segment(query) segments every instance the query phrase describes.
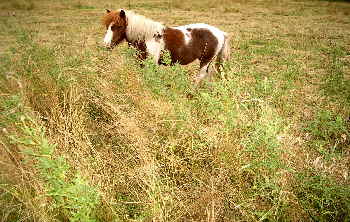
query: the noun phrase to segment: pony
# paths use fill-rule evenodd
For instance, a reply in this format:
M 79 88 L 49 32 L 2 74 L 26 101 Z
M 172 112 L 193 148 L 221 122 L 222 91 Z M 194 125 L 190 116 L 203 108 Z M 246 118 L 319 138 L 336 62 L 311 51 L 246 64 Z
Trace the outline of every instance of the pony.
M 107 48 L 112 49 L 125 40 L 131 46 L 137 49 L 139 58 L 143 60 L 149 56 L 153 58 L 154 62 L 158 64 L 163 64 L 162 59 L 162 55 L 165 50 L 169 51 L 171 60 L 171 65 L 178 63 L 182 65 L 186 65 L 198 59 L 200 62 L 200 69 L 198 74 L 194 80 L 197 84 L 207 77 L 211 74 L 210 66 L 213 61 L 215 62 L 216 71 L 222 69 L 222 63 L 229 59 L 230 54 L 229 39 L 229 35 L 225 32 L 215 27 L 203 23 L 191 24 L 175 27 L 170 27 L 166 26 L 161 23 L 137 14 L 132 11 L 121 9 L 114 11 L 106 9 L 106 13 L 103 17 L 102 21 L 106 29 L 106 33 L 103 40 L 104 44 Z

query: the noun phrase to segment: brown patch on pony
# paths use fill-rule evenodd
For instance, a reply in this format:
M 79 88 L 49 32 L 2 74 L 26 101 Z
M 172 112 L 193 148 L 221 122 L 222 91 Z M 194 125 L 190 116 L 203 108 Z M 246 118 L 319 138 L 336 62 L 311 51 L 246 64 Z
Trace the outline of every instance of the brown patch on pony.
M 188 29 L 191 33 L 191 41 L 186 45 L 183 32 L 177 29 L 173 28 L 165 28 L 163 36 L 164 37 L 165 49 L 169 50 L 171 55 L 172 63 L 178 62 L 182 65 L 186 65 L 192 62 L 196 59 L 199 59 L 201 62 L 201 67 L 205 65 L 211 61 L 215 54 L 218 45 L 218 41 L 214 35 L 207 29 L 199 28 Z
M 217 39 L 212 32 L 206 29 L 193 29 L 191 32 L 192 36 L 192 40 L 190 43 L 192 50 L 197 51 L 197 50 L 201 52 L 199 59 L 201 61 L 200 65 L 201 67 L 211 61 L 215 55 L 218 45 L 218 41 Z
M 167 28 L 164 30 L 163 37 L 164 41 L 166 50 L 169 50 L 171 56 L 172 62 L 173 63 L 179 62 L 181 64 L 187 64 L 191 62 L 186 62 L 192 59 L 188 58 L 181 58 L 182 53 L 181 53 L 184 48 L 185 42 L 183 33 L 180 30 L 172 28 Z

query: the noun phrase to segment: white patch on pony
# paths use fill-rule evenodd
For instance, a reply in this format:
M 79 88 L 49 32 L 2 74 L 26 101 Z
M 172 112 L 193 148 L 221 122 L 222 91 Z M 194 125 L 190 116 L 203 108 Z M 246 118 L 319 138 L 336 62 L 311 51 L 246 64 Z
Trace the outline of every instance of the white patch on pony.
M 185 44 L 188 45 L 191 39 L 191 33 L 187 30 L 187 26 L 178 26 L 180 27 L 176 27 L 174 28 L 180 30 L 183 34 L 184 36 Z
M 190 32 L 186 29 L 206 29 L 208 30 L 217 38 L 218 42 L 217 48 L 215 54 L 216 56 L 222 48 L 223 48 L 225 39 L 225 36 L 227 36 L 227 33 L 222 31 L 219 29 L 215 27 L 211 26 L 207 24 L 202 23 L 199 23 L 195 24 L 191 24 L 183 26 L 175 27 L 180 30 L 184 33 L 185 37 L 185 39 L 186 45 L 192 36 L 189 36 L 189 39 L 186 40 L 186 36 L 188 38 L 186 35 L 186 33 Z
M 161 40 L 157 40 L 153 38 L 145 42 L 147 50 L 147 51 L 153 58 L 155 63 L 158 63 L 160 57 L 161 49 L 162 51 L 164 47 L 164 43 L 162 39 Z
M 113 37 L 113 31 L 111 29 L 112 24 L 110 24 L 105 35 L 104 39 L 104 43 L 106 47 L 110 47 L 111 45 L 111 44 Z

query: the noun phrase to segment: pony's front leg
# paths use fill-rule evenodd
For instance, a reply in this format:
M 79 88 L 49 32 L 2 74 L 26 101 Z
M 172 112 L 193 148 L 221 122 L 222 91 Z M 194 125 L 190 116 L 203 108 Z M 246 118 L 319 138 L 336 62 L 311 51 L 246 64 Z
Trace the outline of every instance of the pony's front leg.
M 146 47 L 148 55 L 152 56 L 153 60 L 156 64 L 158 64 L 160 57 L 161 51 L 163 48 L 163 44 L 161 40 L 157 39 L 153 39 L 146 41 Z
M 136 49 L 136 56 L 135 54 L 136 58 L 140 61 L 144 61 L 146 58 L 147 57 L 146 46 L 144 42 L 132 42 L 134 43 L 128 42 L 128 46 L 132 48 Z

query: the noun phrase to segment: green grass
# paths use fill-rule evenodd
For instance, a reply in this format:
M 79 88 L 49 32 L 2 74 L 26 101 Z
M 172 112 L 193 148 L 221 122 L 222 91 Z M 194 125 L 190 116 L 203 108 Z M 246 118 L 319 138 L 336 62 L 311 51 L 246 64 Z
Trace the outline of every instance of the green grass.
M 336 115 L 327 110 L 320 110 L 315 119 L 309 123 L 307 128 L 305 130 L 311 134 L 312 138 L 309 142 L 311 147 L 317 150 L 321 154 L 329 159 L 337 154 L 344 154 L 349 145 L 347 139 L 349 136 L 349 129 L 346 122 L 340 115 Z
M 191 2 L 175 1 L 158 2 L 147 0 L 141 2 L 125 1 L 118 2 L 76 1 L 71 2 L 63 1 L 51 2 L 42 0 L 34 2 L 1 3 L 0 29 L 5 30 L 2 34 L 0 65 L 0 221 L 349 221 L 349 137 L 349 51 L 347 39 L 350 21 L 346 15 L 350 5 L 343 2 L 309 1 L 195 1 Z M 204 22 L 218 26 L 232 35 L 232 57 L 224 66 L 224 75 L 218 75 L 197 87 L 192 82 L 199 68 L 197 62 L 188 66 L 157 66 L 149 59 L 141 64 L 135 57 L 135 51 L 122 44 L 110 52 L 100 46 L 105 31 L 99 22 L 105 8 L 129 8 L 137 12 L 170 25 Z
M 350 101 L 350 96 L 348 88 L 350 87 L 350 81 L 348 78 L 348 74 L 345 70 L 350 64 L 350 62 L 345 58 L 349 56 L 349 52 L 341 45 L 336 45 L 329 48 L 321 48 L 321 52 L 327 56 L 330 60 L 325 61 L 325 68 L 327 72 L 323 79 L 322 90 L 327 97 L 328 95 L 331 99 L 344 104 L 344 106 L 349 107 Z
M 96 205 L 99 205 L 99 195 L 96 189 L 88 184 L 86 180 L 81 177 L 78 173 L 72 175 L 70 168 L 64 157 L 53 157 L 56 145 L 50 143 L 45 137 L 45 130 L 39 126 L 31 119 L 29 117 L 21 116 L 20 119 L 22 127 L 21 128 L 23 136 L 17 135 L 10 135 L 11 142 L 23 147 L 23 152 L 27 157 L 25 161 L 35 160 L 34 165 L 44 183 L 45 194 L 41 198 L 47 198 L 52 199 L 47 210 L 49 214 L 55 214 L 63 220 L 76 221 L 96 221 L 95 212 Z
M 338 183 L 333 179 L 314 170 L 309 170 L 298 175 L 298 180 L 303 182 L 299 182 L 296 189 L 296 193 L 301 203 L 312 219 L 318 221 L 347 221 L 350 219 L 348 213 L 350 209 L 349 201 L 349 187 Z

